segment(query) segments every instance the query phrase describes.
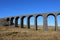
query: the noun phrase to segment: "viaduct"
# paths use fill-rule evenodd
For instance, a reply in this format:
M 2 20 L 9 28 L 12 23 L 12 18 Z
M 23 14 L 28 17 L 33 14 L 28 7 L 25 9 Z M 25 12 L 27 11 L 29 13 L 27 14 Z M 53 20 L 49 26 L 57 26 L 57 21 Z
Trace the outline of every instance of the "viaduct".
M 57 22 L 57 16 L 60 15 L 60 12 L 54 12 L 50 13 L 46 13 L 34 14 L 29 15 L 17 16 L 7 17 L 5 18 L 8 23 L 9 21 L 9 27 L 12 23 L 13 25 L 13 19 L 15 19 L 15 25 L 14 23 L 15 27 L 18 27 L 18 20 L 20 17 L 20 27 L 23 28 L 24 28 L 23 24 L 23 20 L 26 16 L 27 20 L 27 28 L 30 29 L 30 19 L 33 15 L 34 19 L 34 23 L 35 21 L 34 25 L 36 30 L 38 30 L 37 23 L 37 18 L 38 16 L 42 16 L 43 18 L 43 30 L 46 31 L 48 30 L 47 22 L 47 18 L 49 15 L 53 15 L 55 19 L 55 31 L 59 30 L 58 29 Z

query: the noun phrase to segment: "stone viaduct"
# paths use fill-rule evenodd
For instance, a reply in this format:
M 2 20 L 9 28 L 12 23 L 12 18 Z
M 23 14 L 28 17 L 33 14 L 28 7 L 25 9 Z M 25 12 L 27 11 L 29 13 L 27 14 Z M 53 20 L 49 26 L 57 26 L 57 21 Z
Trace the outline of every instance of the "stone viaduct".
M 57 23 L 57 16 L 60 15 L 60 12 L 54 12 L 50 13 L 45 13 L 35 14 L 27 15 L 19 16 L 15 16 L 4 18 L 8 21 L 6 22 L 9 22 L 9 27 L 12 23 L 13 25 L 13 19 L 15 19 L 15 25 L 14 23 L 15 27 L 18 27 L 18 18 L 20 18 L 20 27 L 23 28 L 24 28 L 23 24 L 23 20 L 26 16 L 27 20 L 27 28 L 30 29 L 30 17 L 34 16 L 34 23 L 35 21 L 34 25 L 36 30 L 38 29 L 37 24 L 37 17 L 39 16 L 43 16 L 43 30 L 46 31 L 48 30 L 47 22 L 47 18 L 49 15 L 53 15 L 55 19 L 55 30 L 56 32 L 58 28 Z

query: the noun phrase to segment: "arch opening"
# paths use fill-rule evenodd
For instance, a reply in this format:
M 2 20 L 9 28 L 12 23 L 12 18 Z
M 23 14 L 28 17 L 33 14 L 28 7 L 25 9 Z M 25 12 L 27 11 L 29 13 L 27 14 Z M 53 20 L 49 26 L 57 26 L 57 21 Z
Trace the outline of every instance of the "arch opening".
M 19 21 L 17 23 L 19 27 L 20 25 L 20 18 L 16 19 Z
M 50 31 L 54 31 L 55 29 L 55 16 L 53 15 L 49 15 L 47 18 L 47 22 L 48 30 Z
M 26 28 L 27 26 L 27 18 L 25 16 L 23 19 L 23 27 Z
M 15 20 L 15 27 L 19 27 L 20 25 L 19 26 L 20 22 L 20 18 L 18 17 L 16 17 Z
M 43 16 L 37 16 L 37 24 L 38 30 L 41 30 L 42 32 L 43 28 Z
M 35 19 L 33 15 L 32 15 L 28 17 L 29 21 L 29 25 L 31 29 L 34 29 L 35 25 L 34 27 L 34 19 Z
M 12 17 L 10 23 L 11 21 L 11 25 L 14 25 L 14 17 Z
M 25 26 L 26 22 L 26 16 L 22 16 L 21 21 L 21 28 L 26 28 L 26 24 Z

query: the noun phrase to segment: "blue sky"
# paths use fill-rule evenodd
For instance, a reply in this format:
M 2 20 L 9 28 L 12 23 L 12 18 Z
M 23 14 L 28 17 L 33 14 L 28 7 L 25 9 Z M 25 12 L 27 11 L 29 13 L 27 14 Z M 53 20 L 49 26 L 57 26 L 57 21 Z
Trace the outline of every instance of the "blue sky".
M 27 14 L 43 13 L 43 12 L 60 12 L 60 0 L 0 0 L 0 18 L 3 18 L 3 17 L 8 17 L 8 16 L 17 16 L 18 15 L 20 16 L 20 15 L 26 15 Z M 53 16 L 50 16 L 48 18 L 49 21 L 48 21 L 48 25 L 54 25 L 54 17 Z M 43 21 L 42 21 L 43 18 L 41 17 L 41 18 L 37 18 L 40 19 L 38 20 L 38 24 L 41 24 L 42 25 L 43 24 Z M 60 20 L 60 16 L 58 17 L 58 26 L 60 24 L 60 21 L 59 20 Z M 35 19 L 33 17 L 31 18 L 32 20 L 31 20 L 31 24 L 33 24 L 33 19 Z M 26 24 L 26 22 L 23 23 Z M 51 19 L 53 19 L 52 21 Z M 23 19 L 26 20 L 26 19 Z M 39 20 L 41 20 L 39 21 Z M 40 22 L 41 21 L 41 22 Z

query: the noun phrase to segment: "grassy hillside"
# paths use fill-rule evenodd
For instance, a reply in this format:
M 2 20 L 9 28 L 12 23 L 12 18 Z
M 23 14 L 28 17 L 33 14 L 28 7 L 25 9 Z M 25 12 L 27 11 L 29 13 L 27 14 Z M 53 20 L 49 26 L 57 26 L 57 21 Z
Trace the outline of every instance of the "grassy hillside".
M 0 40 L 60 40 L 60 32 L 59 31 L 57 32 L 56 31 L 53 31 L 51 30 L 52 29 L 52 27 L 49 27 L 49 29 L 50 29 L 49 31 L 45 32 L 42 31 L 42 27 L 39 27 L 39 29 L 37 31 L 36 30 L 35 31 L 33 27 L 31 27 L 31 29 L 28 29 L 25 27 L 25 28 L 16 28 L 11 26 L 11 27 L 0 27 Z M 51 31 L 50 30 L 51 30 Z

